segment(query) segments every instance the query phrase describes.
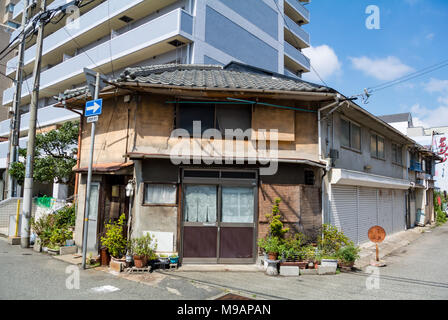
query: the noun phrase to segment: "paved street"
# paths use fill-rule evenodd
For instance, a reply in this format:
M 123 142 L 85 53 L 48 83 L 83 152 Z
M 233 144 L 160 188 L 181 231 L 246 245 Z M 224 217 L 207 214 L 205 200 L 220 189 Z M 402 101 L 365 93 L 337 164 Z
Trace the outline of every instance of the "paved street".
M 102 271 L 90 270 L 81 272 L 80 290 L 68 290 L 65 285 L 67 275 L 65 271 L 68 264 L 54 259 L 48 256 L 10 246 L 4 241 L 0 241 L 0 299 L 187 299 L 209 299 L 229 291 L 240 293 L 249 297 L 259 299 L 448 299 L 448 252 L 446 248 L 448 241 L 448 224 L 424 234 L 408 246 L 398 250 L 386 258 L 388 266 L 380 269 L 379 289 L 368 290 L 365 285 L 369 275 L 363 272 L 351 273 L 343 273 L 333 276 L 303 276 L 295 278 L 269 277 L 260 272 L 199 272 L 153 273 L 145 280 L 145 284 L 117 277 Z M 95 292 L 91 289 L 107 285 L 120 289 L 114 292 L 104 293 Z

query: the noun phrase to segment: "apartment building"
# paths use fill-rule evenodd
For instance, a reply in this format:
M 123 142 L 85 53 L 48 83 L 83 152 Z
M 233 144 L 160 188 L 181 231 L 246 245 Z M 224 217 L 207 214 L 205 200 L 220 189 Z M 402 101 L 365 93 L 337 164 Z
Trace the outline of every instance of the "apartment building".
M 127 67 L 174 63 L 224 65 L 232 61 L 245 63 L 274 72 L 300 78 L 303 73 L 310 71 L 310 61 L 301 51 L 310 45 L 310 36 L 302 26 L 310 22 L 310 14 L 306 6 L 309 1 L 289 0 L 276 1 L 272 0 L 153 0 L 109 0 L 86 2 L 77 18 L 46 26 L 43 50 L 38 126 L 42 127 L 78 118 L 78 115 L 67 110 L 54 108 L 56 102 L 55 95 L 64 90 L 81 86 L 85 83 L 83 68 L 93 69 L 111 77 L 116 77 Z M 24 68 L 26 81 L 23 86 L 21 100 L 22 107 L 25 111 L 29 103 L 32 84 L 32 73 L 36 50 L 35 37 L 27 43 Z M 3 92 L 3 107 L 11 106 L 13 98 L 14 85 Z M 8 61 L 6 75 L 13 77 L 16 71 L 17 57 Z M 7 143 L 0 143 L 1 167 L 6 168 Z M 20 21 L 23 8 L 23 0 L 14 7 L 12 18 Z M 9 136 L 9 120 L 0 123 L 0 137 Z M 47 0 L 49 10 L 65 4 L 65 0 Z M 21 132 L 25 135 L 28 125 L 27 113 L 22 116 Z M 27 143 L 25 136 L 20 144 Z M 12 33 L 13 38 L 19 31 Z
M 7 47 L 9 43 L 11 35 L 18 26 L 17 22 L 13 20 L 13 13 L 15 5 L 19 0 L 0 0 L 0 50 Z M 3 96 L 3 92 L 13 84 L 12 79 L 6 76 L 6 65 L 9 60 L 15 56 L 15 52 L 12 52 L 0 60 L 0 100 Z M 3 199 L 4 182 L 5 169 L 4 171 L 5 163 L 4 165 L 0 159 L 0 200 Z M 9 117 L 9 112 L 8 108 L 0 108 L 0 122 L 7 120 Z M 0 137 L 0 143 L 6 141 L 8 137 Z

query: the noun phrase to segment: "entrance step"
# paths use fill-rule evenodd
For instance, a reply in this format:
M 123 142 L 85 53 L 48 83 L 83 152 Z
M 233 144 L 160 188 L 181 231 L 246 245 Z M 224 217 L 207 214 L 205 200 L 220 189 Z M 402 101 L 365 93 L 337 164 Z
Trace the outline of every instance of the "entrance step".
M 234 265 L 212 264 L 186 264 L 178 268 L 175 272 L 263 272 L 256 264 L 244 265 Z

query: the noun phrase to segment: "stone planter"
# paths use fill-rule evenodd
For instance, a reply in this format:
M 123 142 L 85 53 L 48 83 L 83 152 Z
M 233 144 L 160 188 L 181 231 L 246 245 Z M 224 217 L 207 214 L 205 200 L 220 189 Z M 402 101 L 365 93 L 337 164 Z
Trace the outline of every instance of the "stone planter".
M 120 272 L 124 269 L 126 264 L 126 260 L 125 258 L 121 259 L 116 259 L 118 258 L 111 257 L 110 265 L 109 266 L 111 270 L 111 271 Z
M 298 262 L 284 262 L 280 263 L 280 275 L 283 276 L 299 276 L 300 273 L 299 264 Z
M 279 261 L 277 260 L 267 260 L 267 264 L 268 264 L 266 271 L 266 274 L 270 276 L 276 276 L 279 274 L 278 269 L 278 265 Z
M 33 246 L 33 250 L 40 253 L 42 250 L 41 240 L 38 238 L 36 238 L 36 240 Z
M 53 255 L 59 255 L 60 249 L 58 250 L 53 249 L 49 248 L 47 248 L 47 250 L 48 254 Z
M 322 259 L 321 264 L 321 266 L 328 267 L 333 267 L 337 268 L 338 262 L 338 260 L 336 259 Z
M 77 253 L 77 247 L 75 246 L 62 246 L 64 247 L 60 247 L 59 254 L 62 255 L 66 255 L 73 254 Z

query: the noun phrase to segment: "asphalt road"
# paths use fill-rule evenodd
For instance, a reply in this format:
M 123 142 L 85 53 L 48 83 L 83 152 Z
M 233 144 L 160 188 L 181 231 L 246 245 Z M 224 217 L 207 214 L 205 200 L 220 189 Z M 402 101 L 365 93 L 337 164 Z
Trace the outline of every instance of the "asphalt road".
M 398 250 L 386 258 L 387 266 L 379 269 L 379 277 L 363 271 L 327 276 L 303 276 L 291 278 L 269 277 L 260 272 L 200 272 L 153 273 L 142 283 L 130 280 L 97 270 L 80 271 L 80 289 L 69 289 L 66 285 L 67 278 L 72 274 L 66 274 L 68 264 L 45 255 L 36 253 L 31 250 L 9 245 L 0 239 L 0 299 L 54 299 L 58 300 L 77 299 L 178 299 L 197 300 L 210 299 L 226 292 L 230 291 L 257 299 L 415 299 L 426 299 L 431 300 L 448 299 L 448 224 L 424 234 L 410 245 Z

